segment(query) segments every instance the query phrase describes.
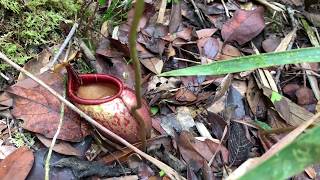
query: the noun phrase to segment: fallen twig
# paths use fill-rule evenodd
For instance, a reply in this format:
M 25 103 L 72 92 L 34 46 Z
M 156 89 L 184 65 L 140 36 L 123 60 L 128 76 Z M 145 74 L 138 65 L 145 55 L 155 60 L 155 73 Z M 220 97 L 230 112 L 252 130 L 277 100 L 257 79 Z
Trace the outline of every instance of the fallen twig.
M 204 18 L 199 9 L 195 3 L 194 0 L 190 0 L 190 1 L 192 4 L 195 10 L 194 10 L 198 17 L 202 26 L 205 27 L 206 27 L 204 20 Z
M 165 13 L 167 4 L 167 0 L 162 0 L 161 3 L 158 16 L 157 21 L 157 23 L 162 24 L 163 24 L 164 18 Z
M 48 70 L 53 67 L 54 64 L 58 59 L 65 48 L 66 47 L 73 36 L 78 26 L 78 23 L 75 23 L 70 31 L 68 35 L 59 49 L 59 50 L 55 55 L 53 60 L 49 63 L 45 67 L 41 68 L 40 73 L 42 73 Z
M 281 11 L 285 11 L 280 7 L 278 6 L 281 4 L 276 3 L 278 4 L 274 4 L 270 3 L 266 0 L 255 0 L 258 2 L 276 11 L 283 12 Z
M 1 78 L 2 77 L 7 81 L 11 80 L 10 79 L 10 78 L 6 76 L 6 75 L 1 72 L 0 73 Z
M 87 121 L 105 133 L 121 143 L 140 155 L 152 163 L 160 169 L 164 171 L 171 179 L 176 180 L 185 179 L 185 178 L 179 175 L 180 174 L 166 164 L 156 159 L 145 153 L 122 138 L 103 126 L 97 122 L 70 102 L 63 97 L 53 89 L 43 82 L 43 81 L 36 77 L 34 75 L 27 71 L 11 60 L 7 58 L 8 57 L 1 52 L 0 53 L 0 59 L 2 59 L 14 68 L 19 71 L 23 73 L 30 78 L 42 86 L 46 89 L 68 107 L 77 113 Z

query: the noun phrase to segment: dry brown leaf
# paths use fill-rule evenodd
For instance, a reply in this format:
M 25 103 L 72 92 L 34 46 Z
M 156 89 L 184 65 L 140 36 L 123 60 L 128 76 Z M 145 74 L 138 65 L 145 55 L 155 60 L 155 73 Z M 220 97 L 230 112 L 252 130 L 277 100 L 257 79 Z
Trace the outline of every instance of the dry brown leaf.
M 271 52 L 275 51 L 281 42 L 281 40 L 279 38 L 275 37 L 271 37 L 267 39 L 262 42 L 262 46 L 265 52 Z
M 281 2 L 285 4 L 297 6 L 301 6 L 304 5 L 304 1 L 302 0 L 281 0 Z
M 301 87 L 297 84 L 295 83 L 291 83 L 286 85 L 285 85 L 282 90 L 284 94 L 288 96 L 292 99 L 296 98 L 295 97 L 295 95 L 296 91 Z
M 197 45 L 201 56 L 203 56 L 210 59 L 214 59 L 218 53 L 219 51 L 219 43 L 217 39 L 210 37 L 206 38 L 204 38 L 197 40 Z
M 302 87 L 298 89 L 295 93 L 295 94 L 297 98 L 297 103 L 300 105 L 307 105 L 311 104 L 316 103 L 316 100 L 313 93 L 311 89 L 307 87 Z
M 29 61 L 24 65 L 24 69 L 35 75 L 41 74 L 40 73 L 40 69 L 46 66 L 49 62 L 52 55 L 52 54 L 49 50 L 45 49 L 42 52 L 37 55 L 37 58 L 35 58 Z M 19 80 L 23 80 L 27 78 L 23 73 L 20 73 L 18 79 Z
M 128 175 L 130 176 L 117 177 L 107 178 L 103 180 L 137 180 L 140 178 L 136 175 Z
M 13 152 L 17 149 L 16 147 L 12 146 L 1 145 L 0 148 L 0 160 L 4 159 Z
M 280 95 L 278 96 L 281 96 L 281 99 L 272 100 L 274 101 L 273 103 L 275 108 L 279 114 L 286 122 L 287 123 L 292 126 L 298 126 L 302 123 L 309 119 L 313 116 L 313 114 L 307 111 L 307 110 L 291 101 L 291 100 L 285 97 Z M 273 91 L 265 87 L 262 87 L 263 93 L 266 96 L 271 99 L 272 96 L 277 95 Z
M 4 92 L 3 91 L 0 95 L 0 110 L 8 109 L 8 108 L 12 107 L 13 103 L 13 100 L 8 93 Z
M 250 78 L 249 82 L 248 83 L 248 88 L 246 93 L 246 97 L 250 108 L 253 114 L 259 119 L 263 119 L 265 118 L 267 114 L 267 110 L 266 103 L 264 100 L 262 91 L 258 88 L 253 78 Z
M 239 179 L 244 174 L 258 166 L 260 164 L 266 161 L 275 155 L 286 147 L 295 140 L 296 140 L 298 136 L 302 133 L 312 124 L 320 117 L 320 113 L 318 113 L 314 115 L 309 119 L 305 119 L 304 123 L 299 124 L 297 128 L 296 128 L 279 141 L 270 149 L 260 157 L 258 158 L 253 159 L 249 159 L 240 166 L 228 176 L 227 180 Z
M 68 142 L 64 141 L 59 141 L 61 142 L 56 142 L 53 148 L 53 151 L 57 152 L 61 154 L 68 155 L 80 156 L 82 155 L 81 152 L 69 144 Z M 47 138 L 39 134 L 36 134 L 37 138 L 47 147 L 49 148 L 51 145 L 52 140 Z
M 169 33 L 175 33 L 178 29 L 182 21 L 181 8 L 181 2 L 179 1 L 177 2 L 172 4 L 171 14 L 170 18 L 169 29 Z
M 250 11 L 242 10 L 240 9 L 235 12 L 233 17 L 223 25 L 223 27 L 221 31 L 221 34 L 223 38 L 226 42 L 230 42 L 235 41 L 239 43 L 241 45 L 251 40 L 256 36 L 264 29 L 265 25 L 263 16 L 264 12 L 264 11 L 263 7 L 259 7 L 254 10 Z
M 177 101 L 188 102 L 192 102 L 196 100 L 197 100 L 197 96 L 191 91 L 185 88 L 181 89 L 180 89 L 177 91 L 175 96 Z
M 223 46 L 221 52 L 217 57 L 216 59 L 223 60 L 225 60 L 234 58 L 238 57 L 242 55 L 240 51 L 235 47 L 231 45 L 227 44 Z
M 206 28 L 208 29 L 203 29 L 196 31 L 196 33 L 199 39 L 203 38 L 210 37 L 219 29 L 215 28 Z
M 120 150 L 107 155 L 98 160 L 101 162 L 108 165 L 113 163 L 115 161 L 125 162 L 128 160 L 128 156 L 135 152 L 130 149 L 131 148 L 125 147 Z M 147 140 L 148 147 L 152 149 L 153 146 L 163 146 L 166 148 L 170 146 L 171 146 L 171 142 L 170 138 L 163 136 L 161 137 L 155 137 Z M 141 147 L 141 142 L 133 144 L 133 145 L 139 148 Z
M 170 43 L 166 52 L 167 52 L 167 56 L 168 58 L 173 57 L 176 55 L 176 52 L 174 48 L 173 48 L 171 43 Z
M 161 59 L 157 58 L 150 58 L 146 59 L 140 59 L 140 62 L 147 68 L 151 71 L 156 74 L 160 74 L 162 70 L 163 66 L 163 61 Z
M 7 180 L 18 179 L 16 180 L 24 179 L 26 178 L 28 174 L 32 167 L 34 161 L 34 157 L 32 151 L 26 147 L 21 147 L 8 156 L 2 161 L 0 163 L 0 174 L 1 180 Z
M 7 89 L 7 90 L 12 96 L 14 100 L 14 106 L 13 104 L 12 114 L 15 118 L 24 120 L 23 128 L 27 130 L 41 134 L 48 138 L 52 138 L 56 132 L 58 125 L 60 117 L 60 108 L 61 104 L 59 100 L 48 91 L 44 88 L 35 82 L 31 79 L 26 79 L 19 82 Z M 58 139 L 70 141 L 79 141 L 90 133 L 88 126 L 85 122 L 81 120 L 79 115 L 68 108 L 65 108 L 64 118 L 63 123 Z M 45 82 L 55 90 L 61 94 L 62 94 L 63 90 L 63 80 L 61 76 L 62 75 L 46 72 L 41 75 L 37 77 Z
M 186 131 L 182 131 L 179 137 L 177 142 L 179 147 L 179 150 L 181 154 L 185 161 L 189 164 L 192 162 L 195 162 L 195 167 L 198 168 L 202 167 L 203 163 L 203 160 L 206 160 L 208 163 L 213 156 L 216 150 L 220 151 L 222 152 L 222 156 L 224 161 L 227 162 L 229 154 L 227 149 L 222 145 L 221 145 L 219 149 L 219 143 L 213 141 L 209 139 L 205 139 L 204 141 L 201 141 L 193 137 L 192 134 Z
M 176 33 L 176 35 L 177 37 L 187 41 L 190 41 L 192 37 L 192 28 L 184 28 L 183 30 Z

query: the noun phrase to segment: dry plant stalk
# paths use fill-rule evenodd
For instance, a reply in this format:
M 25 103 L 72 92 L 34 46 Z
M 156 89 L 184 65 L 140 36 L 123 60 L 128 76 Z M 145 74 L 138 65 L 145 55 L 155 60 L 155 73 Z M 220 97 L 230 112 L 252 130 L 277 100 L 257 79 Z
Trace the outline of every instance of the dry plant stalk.
M 70 102 L 41 80 L 29 72 L 27 71 L 11 60 L 5 55 L 1 52 L 0 53 L 0 59 L 2 59 L 11 66 L 17 70 L 23 73 L 30 78 L 42 86 L 46 89 L 68 107 L 77 113 L 88 122 L 99 129 L 100 130 L 121 143 L 140 155 L 165 172 L 167 176 L 174 180 L 181 180 L 185 179 L 185 178 L 179 175 L 180 174 L 166 164 L 149 155 L 145 153 L 122 138 L 103 126 L 97 122 Z

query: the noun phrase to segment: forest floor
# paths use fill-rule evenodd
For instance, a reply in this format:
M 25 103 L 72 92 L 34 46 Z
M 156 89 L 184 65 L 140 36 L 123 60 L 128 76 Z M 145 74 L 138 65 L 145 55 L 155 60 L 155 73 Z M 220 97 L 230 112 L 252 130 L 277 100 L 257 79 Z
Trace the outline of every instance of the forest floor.
M 316 136 L 320 133 L 316 125 L 320 105 L 319 72 L 319 53 L 312 54 L 305 59 L 316 58 L 310 62 L 281 64 L 281 60 L 290 59 L 290 52 L 303 53 L 302 49 L 308 49 L 312 52 L 320 52 L 310 47 L 319 47 L 320 1 L 288 0 L 269 1 L 263 0 L 224 0 L 218 1 L 206 0 L 145 0 L 145 8 L 137 29 L 137 46 L 142 78 L 142 96 L 145 101 L 143 118 L 147 123 L 146 130 L 149 134 L 145 153 L 159 161 L 151 162 L 142 153 L 124 145 L 109 135 L 104 135 L 67 105 L 62 105 L 58 98 L 20 71 L 0 60 L 0 177 L 7 179 L 72 179 L 170 179 L 169 171 L 159 165 L 160 161 L 187 179 L 254 179 L 258 177 L 262 179 L 319 179 L 320 167 L 319 144 Z M 44 82 L 65 98 L 75 104 L 75 100 L 68 93 L 71 88 L 64 83 L 76 83 L 80 74 L 97 73 L 111 75 L 122 81 L 126 87 L 135 90 L 135 68 L 130 57 L 129 34 L 136 3 L 129 0 L 70 1 L 41 0 L 17 1 L 0 1 L 0 58 L 4 59 L 4 55 Z M 100 123 L 99 118 L 107 116 L 104 126 L 139 148 L 143 146 L 137 139 L 143 130 L 134 120 L 128 109 L 134 99 L 129 93 L 121 96 L 121 104 L 95 107 L 89 115 Z M 121 90 L 111 88 L 107 90 L 97 85 L 83 91 L 81 97 L 90 97 Z M 74 76 L 66 76 L 65 64 L 70 64 Z M 130 118 L 135 122 L 128 122 L 129 128 L 120 123 Z M 271 64 L 263 65 L 269 57 Z M 110 116 L 117 117 L 117 123 Z M 197 69 L 188 69 L 197 65 Z

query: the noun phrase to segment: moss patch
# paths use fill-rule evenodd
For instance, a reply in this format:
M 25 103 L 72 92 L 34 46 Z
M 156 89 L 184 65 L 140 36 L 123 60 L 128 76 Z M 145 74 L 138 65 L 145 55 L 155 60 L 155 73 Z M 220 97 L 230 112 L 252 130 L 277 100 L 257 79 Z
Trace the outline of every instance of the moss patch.
M 41 51 L 44 45 L 49 46 L 61 42 L 64 38 L 61 34 L 59 25 L 62 21 L 71 22 L 75 17 L 81 6 L 81 1 L 77 0 L 29 0 L 28 3 L 24 4 L 19 0 L 0 0 L 0 21 L 3 22 L 0 26 L 1 31 L 0 34 L 0 51 L 6 54 L 11 59 L 15 60 L 18 64 L 22 65 Z M 0 70 L 5 70 L 8 66 L 4 64 L 0 64 Z

